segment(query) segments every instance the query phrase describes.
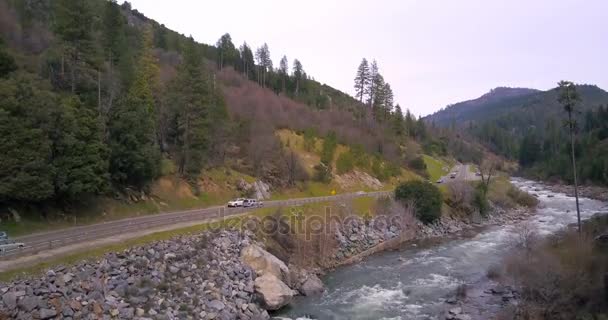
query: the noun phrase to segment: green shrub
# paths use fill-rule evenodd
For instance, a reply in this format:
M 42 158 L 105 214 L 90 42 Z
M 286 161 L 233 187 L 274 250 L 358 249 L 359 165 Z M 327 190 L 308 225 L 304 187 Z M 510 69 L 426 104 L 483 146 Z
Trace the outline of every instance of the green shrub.
M 484 187 L 482 184 L 478 184 L 475 190 L 475 192 L 473 202 L 474 206 L 478 209 L 481 215 L 483 216 L 487 215 L 487 214 L 489 210 L 489 204 Z
M 332 178 L 332 174 L 331 173 L 332 169 L 330 165 L 326 165 L 322 162 L 314 166 L 314 179 L 317 181 L 326 183 L 330 182 Z
M 430 183 L 422 181 L 410 181 L 400 184 L 395 190 L 395 198 L 400 201 L 405 202 L 412 201 L 416 211 L 416 217 L 424 223 L 432 223 L 441 217 L 442 195 L 440 191 L 437 187 Z
M 368 155 L 365 152 L 362 146 L 358 144 L 351 148 L 351 153 L 353 157 L 354 165 L 357 167 L 361 169 L 368 169 L 370 164 Z
M 409 161 L 409 164 L 408 164 L 410 168 L 416 171 L 426 171 L 427 167 L 425 163 L 424 159 L 422 156 L 418 156 Z
M 338 174 L 343 174 L 352 171 L 354 168 L 354 159 L 353 155 L 349 150 L 348 152 L 344 152 L 339 155 L 336 161 L 336 169 Z
M 322 150 L 320 155 L 321 159 L 321 162 L 328 164 L 332 163 L 337 145 L 337 138 L 336 133 L 332 131 L 325 136 L 323 143 Z
M 304 131 L 303 137 L 304 139 L 304 149 L 309 152 L 313 152 L 315 148 L 316 138 L 316 132 L 314 128 L 309 128 Z

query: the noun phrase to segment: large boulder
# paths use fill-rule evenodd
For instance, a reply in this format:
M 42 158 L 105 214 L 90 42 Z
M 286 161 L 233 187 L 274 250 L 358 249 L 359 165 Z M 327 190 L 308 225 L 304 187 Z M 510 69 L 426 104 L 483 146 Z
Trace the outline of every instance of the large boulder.
M 287 275 L 289 274 L 289 270 L 285 263 L 276 257 L 260 247 L 254 244 L 252 244 L 241 250 L 241 260 L 255 271 L 258 276 L 269 274 L 273 275 L 282 281 L 286 279 Z
M 307 278 L 301 285 L 299 289 L 302 294 L 306 296 L 316 295 L 319 294 L 323 293 L 324 289 L 324 286 L 322 282 L 316 275 L 312 274 L 310 274 Z
M 294 295 L 294 291 L 287 286 L 287 285 L 274 275 L 270 273 L 266 273 L 255 279 L 254 284 L 255 289 L 259 296 L 264 307 L 268 310 L 277 310 L 290 303 Z

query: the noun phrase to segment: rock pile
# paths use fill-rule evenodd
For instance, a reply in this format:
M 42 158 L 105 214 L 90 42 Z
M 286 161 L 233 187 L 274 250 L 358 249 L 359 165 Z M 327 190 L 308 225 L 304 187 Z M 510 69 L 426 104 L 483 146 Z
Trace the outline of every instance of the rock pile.
M 381 221 L 378 219 L 371 219 L 367 221 L 358 217 L 351 217 L 335 230 L 335 236 L 338 242 L 339 247 L 334 257 L 339 261 L 357 254 L 387 240 L 397 237 L 401 232 L 401 227 L 397 224 L 386 223 L 387 219 L 383 216 Z
M 268 319 L 269 315 L 256 302 L 256 289 L 258 285 L 255 271 L 240 259 L 240 251 L 251 244 L 250 235 L 231 231 L 222 231 L 212 235 L 208 233 L 180 237 L 105 255 L 101 260 L 94 263 L 83 262 L 70 267 L 61 267 L 50 270 L 42 277 L 35 279 L 18 280 L 8 284 L 0 284 L 0 318 L 17 319 L 222 319 Z

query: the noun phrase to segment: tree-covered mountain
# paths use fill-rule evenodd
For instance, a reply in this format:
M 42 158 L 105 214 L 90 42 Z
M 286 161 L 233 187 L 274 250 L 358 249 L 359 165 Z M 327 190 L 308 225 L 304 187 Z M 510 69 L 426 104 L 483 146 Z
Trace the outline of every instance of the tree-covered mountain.
M 523 104 L 529 98 L 540 91 L 534 89 L 501 87 L 497 87 L 478 98 L 453 104 L 446 107 L 427 117 L 427 119 L 441 126 L 451 125 L 454 123 L 460 124 L 463 122 L 486 119 L 509 111 L 512 107 Z
M 195 193 L 206 191 L 202 171 L 215 168 L 226 168 L 269 182 L 275 187 L 292 187 L 298 182 L 331 178 L 333 158 L 324 155 L 314 175 L 297 174 L 298 160 L 276 135 L 277 130 L 286 128 L 303 134 L 343 144 L 368 155 L 370 172 L 380 179 L 390 178 L 414 163 L 417 170 L 421 153 L 444 155 L 453 151 L 464 155 L 474 148 L 479 159 L 479 148 L 452 139 L 452 135 L 435 131 L 394 102 L 391 86 L 383 77 L 376 61 L 360 70 L 353 69 L 359 94 L 356 98 L 320 82 L 307 73 L 305 62 L 284 56 L 278 64 L 272 61 L 267 43 L 255 48 L 246 43 L 234 44 L 229 34 L 223 34 L 214 45 L 199 43 L 147 17 L 129 4 L 105 0 L 0 0 L 0 134 L 0 207 L 9 204 L 67 204 L 93 196 L 116 195 L 127 190 L 144 191 L 160 177 L 169 174 L 188 183 Z
M 458 128 L 473 136 L 493 151 L 506 157 L 519 161 L 523 171 L 540 178 L 555 178 L 572 181 L 573 173 L 569 163 L 567 130 L 564 124 L 568 117 L 558 99 L 558 88 L 545 91 L 526 89 L 497 88 L 477 99 L 454 104 L 426 118 L 426 121 L 441 126 L 449 126 Z M 608 184 L 608 152 L 605 131 L 606 114 L 604 106 L 608 106 L 608 93 L 595 85 L 577 85 L 576 90 L 579 96 L 574 113 L 577 132 L 577 155 L 580 159 L 579 174 L 584 182 Z

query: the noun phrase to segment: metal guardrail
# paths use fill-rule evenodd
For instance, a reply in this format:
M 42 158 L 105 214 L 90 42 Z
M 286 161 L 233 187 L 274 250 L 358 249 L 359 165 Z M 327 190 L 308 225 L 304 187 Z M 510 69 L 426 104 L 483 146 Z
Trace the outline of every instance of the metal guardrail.
M 32 254 L 81 242 L 107 238 L 115 235 L 187 222 L 210 220 L 215 218 L 235 216 L 250 211 L 255 208 L 227 208 L 223 206 L 216 207 L 164 213 L 136 218 L 110 221 L 93 225 L 82 226 L 21 237 L 30 240 L 20 241 L 25 243 L 25 247 L 10 250 L 0 251 L 0 257 L 5 258 L 28 254 Z M 374 197 L 391 195 L 391 191 L 373 191 L 375 192 L 340 194 L 341 195 L 266 201 L 264 207 L 275 207 L 299 205 L 309 203 L 337 200 L 352 199 L 360 197 Z M 57 236 L 53 240 L 53 235 Z

